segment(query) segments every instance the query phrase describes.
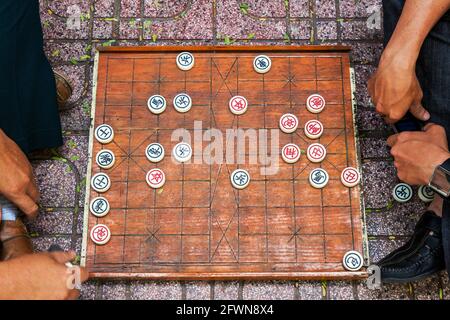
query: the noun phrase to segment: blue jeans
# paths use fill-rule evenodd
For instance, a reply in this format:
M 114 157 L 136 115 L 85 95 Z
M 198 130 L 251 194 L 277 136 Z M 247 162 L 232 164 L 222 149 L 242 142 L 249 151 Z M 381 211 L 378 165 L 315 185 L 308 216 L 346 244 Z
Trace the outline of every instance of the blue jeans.
M 450 10 L 439 21 L 428 35 L 421 49 L 416 68 L 416 73 L 422 88 L 424 94 L 422 104 L 430 112 L 431 116 L 430 122 L 436 123 L 442 125 L 445 129 L 447 133 L 447 137 L 450 137 Z M 385 44 L 388 42 L 394 30 L 403 8 L 404 0 L 383 0 Z M 447 268 L 447 272 L 450 274 L 450 200 L 445 198 L 443 212 L 442 227 L 443 243 Z

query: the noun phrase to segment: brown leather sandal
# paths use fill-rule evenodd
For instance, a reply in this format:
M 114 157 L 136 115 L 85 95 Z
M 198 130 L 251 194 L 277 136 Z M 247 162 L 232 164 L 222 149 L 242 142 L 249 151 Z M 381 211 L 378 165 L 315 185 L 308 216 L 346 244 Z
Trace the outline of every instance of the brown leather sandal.
M 26 227 L 20 218 L 18 218 L 14 221 L 1 221 L 0 226 L 0 240 L 2 244 L 2 249 L 0 255 L 0 261 L 4 261 L 8 260 L 27 254 L 33 253 L 33 248 L 32 243 L 27 231 Z
M 67 78 L 60 73 L 56 71 L 54 71 L 54 75 L 56 83 L 57 97 L 57 102 L 59 109 L 60 109 L 64 108 L 67 102 L 71 96 L 73 91 L 72 87 L 69 82 Z

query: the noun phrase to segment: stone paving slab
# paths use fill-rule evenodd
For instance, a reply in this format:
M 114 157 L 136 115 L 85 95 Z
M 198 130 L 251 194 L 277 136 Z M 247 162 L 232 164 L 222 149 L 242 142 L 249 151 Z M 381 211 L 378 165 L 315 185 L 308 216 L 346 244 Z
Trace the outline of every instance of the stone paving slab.
M 424 207 L 416 197 L 405 206 L 392 203 L 391 190 L 397 180 L 385 140 L 390 131 L 370 105 L 365 82 L 375 69 L 382 50 L 382 29 L 367 24 L 367 20 L 380 12 L 381 0 L 198 0 L 39 0 L 45 41 L 45 51 L 54 68 L 68 76 L 74 88 L 74 94 L 66 110 L 60 112 L 64 133 L 64 146 L 56 150 L 47 158 L 37 158 L 32 161 L 42 195 L 43 208 L 37 221 L 29 226 L 37 250 L 45 250 L 55 242 L 65 249 L 80 250 L 83 206 L 92 83 L 93 58 L 96 46 L 123 45 L 167 45 L 234 44 L 238 45 L 261 44 L 344 44 L 353 46 L 353 62 L 356 72 L 357 87 L 356 94 L 358 107 L 356 117 L 361 144 L 364 178 L 363 185 L 371 260 L 376 261 L 406 240 Z M 88 299 L 446 299 L 450 298 L 450 286 L 447 274 L 443 273 L 423 282 L 404 285 L 388 285 L 379 290 L 368 290 L 364 282 L 283 281 L 279 282 L 212 282 L 90 281 L 82 287 L 81 299 Z M 79 13 L 79 28 L 67 28 L 75 11 Z

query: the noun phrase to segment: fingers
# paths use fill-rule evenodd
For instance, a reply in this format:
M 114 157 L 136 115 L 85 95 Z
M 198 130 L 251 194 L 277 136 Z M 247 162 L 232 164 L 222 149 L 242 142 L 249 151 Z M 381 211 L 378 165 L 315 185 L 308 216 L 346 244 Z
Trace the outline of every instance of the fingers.
M 35 203 L 37 203 L 39 202 L 40 194 L 35 182 L 34 179 L 31 179 L 31 181 L 28 186 L 26 191 L 27 193 Z
M 433 123 L 428 123 L 423 127 L 423 131 L 428 132 L 434 131 L 438 134 L 442 135 L 446 135 L 446 132 L 444 127 L 440 125 Z
M 422 103 L 415 103 L 410 107 L 410 111 L 413 116 L 420 120 L 424 121 L 428 121 L 430 118 L 430 113 L 420 104 Z
M 391 147 L 395 145 L 397 141 L 399 134 L 395 134 L 388 137 L 387 142 L 387 144 Z
M 53 259 L 59 263 L 64 264 L 71 261 L 76 258 L 76 253 L 72 251 L 65 252 L 61 251 L 57 251 L 59 252 L 52 252 L 48 253 L 53 257 Z
M 394 108 L 388 109 L 386 110 L 381 102 L 379 102 L 378 104 L 377 102 L 375 109 L 377 113 L 381 114 L 384 118 L 385 122 L 389 124 L 393 124 L 397 122 L 403 118 L 407 111 L 402 109 Z
M 405 115 L 407 111 L 407 109 L 405 112 L 401 111 L 398 111 L 398 109 L 394 109 L 394 110 L 389 112 L 385 117 L 384 119 L 386 123 L 390 124 L 394 124 L 402 119 Z
M 16 194 L 8 198 L 28 217 L 32 219 L 33 218 L 37 215 L 38 211 L 39 208 L 37 204 L 28 194 L 23 193 L 21 194 Z
M 433 143 L 438 145 L 442 148 L 446 150 L 448 150 L 448 145 L 447 136 L 445 128 L 440 125 L 432 123 L 428 123 L 428 124 L 424 126 L 423 130 L 426 134 L 431 136 L 432 138 Z
M 427 132 L 428 131 L 433 128 L 433 126 L 437 125 L 433 123 L 428 123 L 423 127 L 423 131 Z
M 413 140 L 426 142 L 430 142 L 430 138 L 427 134 L 426 132 L 420 131 L 406 131 L 401 133 L 390 136 L 387 140 L 388 145 L 391 147 L 399 143 L 407 142 Z M 428 131 L 432 129 L 432 127 L 426 126 L 426 127 Z

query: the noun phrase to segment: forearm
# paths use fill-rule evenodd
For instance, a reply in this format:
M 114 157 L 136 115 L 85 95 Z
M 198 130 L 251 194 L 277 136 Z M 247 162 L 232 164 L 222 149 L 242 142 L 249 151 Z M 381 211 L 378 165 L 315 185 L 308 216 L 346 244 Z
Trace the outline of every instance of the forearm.
M 394 32 L 385 50 L 385 55 L 392 55 L 400 53 L 402 62 L 412 65 L 416 63 L 422 45 L 426 37 L 433 27 L 438 21 L 450 8 L 450 0 L 406 0 L 402 13 Z
M 16 289 L 15 285 L 15 281 L 20 281 L 20 279 L 13 279 L 15 274 L 13 270 L 11 270 L 10 265 L 8 262 L 0 262 L 0 300 L 10 299 L 14 298 L 14 293 Z

